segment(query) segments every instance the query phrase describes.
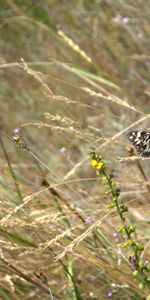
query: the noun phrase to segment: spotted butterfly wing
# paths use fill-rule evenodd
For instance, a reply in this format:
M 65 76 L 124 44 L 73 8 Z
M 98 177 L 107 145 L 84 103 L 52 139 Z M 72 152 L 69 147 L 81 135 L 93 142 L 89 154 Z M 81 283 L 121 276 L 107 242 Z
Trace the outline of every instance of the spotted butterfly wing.
M 141 131 L 140 130 L 136 131 L 132 131 L 127 134 L 129 140 L 133 145 L 138 153 L 139 154 L 143 157 L 150 157 L 150 132 L 145 131 Z
M 14 133 L 16 134 L 12 136 L 12 141 L 16 143 L 16 144 L 22 148 L 23 148 L 27 149 L 27 145 L 24 139 L 23 138 L 21 133 L 17 132 L 18 133 Z

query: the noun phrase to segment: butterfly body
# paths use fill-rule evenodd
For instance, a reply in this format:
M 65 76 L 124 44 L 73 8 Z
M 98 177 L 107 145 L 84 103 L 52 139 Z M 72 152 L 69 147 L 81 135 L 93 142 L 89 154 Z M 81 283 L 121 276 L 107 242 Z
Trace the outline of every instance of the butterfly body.
M 16 143 L 16 144 L 22 148 L 27 149 L 27 145 L 25 141 L 22 137 L 21 133 L 17 132 L 18 133 L 14 133 L 16 134 L 12 136 L 12 141 Z
M 139 154 L 143 157 L 150 157 L 150 132 L 146 131 L 138 130 L 136 131 L 132 131 L 127 134 L 129 140 L 135 148 L 138 153 Z

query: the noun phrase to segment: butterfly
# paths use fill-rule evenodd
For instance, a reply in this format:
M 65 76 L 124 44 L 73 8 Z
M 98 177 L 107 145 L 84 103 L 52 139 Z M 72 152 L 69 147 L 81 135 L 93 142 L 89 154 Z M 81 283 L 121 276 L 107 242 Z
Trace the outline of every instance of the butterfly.
M 127 134 L 129 140 L 133 145 L 140 156 L 141 155 L 143 157 L 150 157 L 150 132 L 146 131 L 138 130 L 136 131 L 132 131 Z
M 27 145 L 24 139 L 23 138 L 21 133 L 17 132 L 16 131 L 15 135 L 12 136 L 12 141 L 16 143 L 16 144 L 22 148 L 27 149 Z

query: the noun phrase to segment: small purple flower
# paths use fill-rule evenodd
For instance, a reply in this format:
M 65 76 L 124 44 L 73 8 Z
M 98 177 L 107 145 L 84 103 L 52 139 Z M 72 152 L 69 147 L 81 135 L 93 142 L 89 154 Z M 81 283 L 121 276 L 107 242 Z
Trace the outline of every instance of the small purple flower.
M 115 231 L 114 231 L 112 235 L 113 235 L 114 240 L 117 242 L 119 241 L 119 233 Z
M 14 134 L 19 134 L 20 133 L 20 129 L 18 128 L 16 128 L 13 130 Z
M 118 238 L 118 233 L 117 232 L 113 232 L 113 236 L 114 238 Z
M 129 18 L 127 17 L 123 17 L 122 19 L 122 23 L 126 25 L 127 24 L 129 23 Z
M 66 149 L 65 147 L 61 147 L 60 150 L 61 153 L 63 153 L 67 150 Z
M 86 224 L 91 225 L 92 225 L 94 221 L 92 217 L 90 215 L 88 218 L 87 216 L 86 223 Z
M 109 291 L 107 294 L 108 297 L 112 297 L 113 294 L 112 291 Z
M 138 266 L 138 263 L 137 259 L 135 255 L 131 256 L 129 258 L 129 263 L 135 268 L 139 267 Z

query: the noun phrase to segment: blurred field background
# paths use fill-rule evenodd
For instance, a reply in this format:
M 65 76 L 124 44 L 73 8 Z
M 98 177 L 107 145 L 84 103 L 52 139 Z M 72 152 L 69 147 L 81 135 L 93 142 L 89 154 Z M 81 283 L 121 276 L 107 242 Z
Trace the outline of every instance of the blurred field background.
M 134 129 L 149 129 L 150 88 L 149 84 L 150 72 L 150 44 L 149 40 L 150 24 L 150 2 L 138 0 L 84 0 L 72 1 L 30 0 L 0 0 L 0 73 L 1 77 L 0 90 L 0 190 L 0 299 L 8 300 L 29 299 L 99 300 L 104 299 L 145 299 L 148 295 L 147 290 L 140 290 L 132 275 L 132 268 L 127 261 L 131 251 L 121 248 L 122 237 L 116 231 L 121 222 L 116 213 L 108 208 L 109 196 L 105 194 L 105 187 L 100 185 L 100 180 L 91 165 L 90 152 L 94 146 L 106 162 L 109 171 L 114 175 L 117 186 L 121 188 L 120 203 L 126 203 L 129 209 L 127 216 L 128 223 L 137 223 L 136 240 L 144 242 L 145 248 L 141 256 L 146 261 L 149 257 L 150 219 L 149 212 L 150 206 L 148 181 L 150 175 L 149 160 L 140 160 L 139 164 L 129 158 L 127 132 Z M 11 139 L 15 127 L 20 129 L 31 152 L 17 146 Z

